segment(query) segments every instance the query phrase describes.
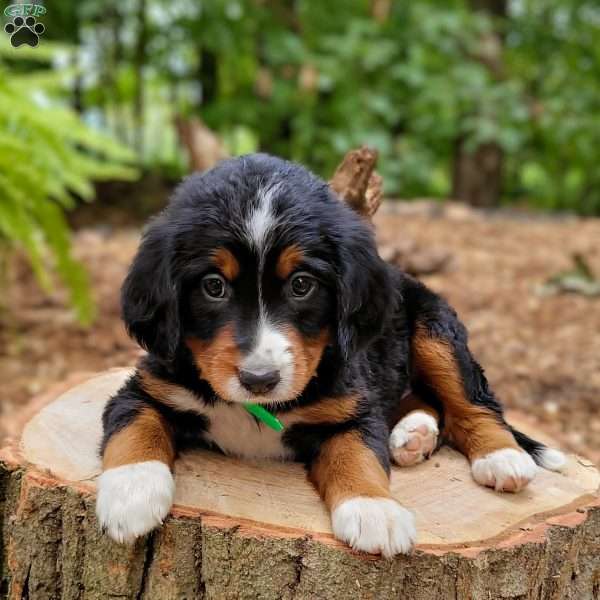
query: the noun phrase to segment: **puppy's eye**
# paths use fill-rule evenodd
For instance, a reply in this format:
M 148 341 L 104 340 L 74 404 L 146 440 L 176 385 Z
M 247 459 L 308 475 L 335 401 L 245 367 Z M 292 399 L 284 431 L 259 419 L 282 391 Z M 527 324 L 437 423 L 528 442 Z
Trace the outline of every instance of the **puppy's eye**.
M 202 281 L 202 290 L 207 297 L 212 300 L 221 300 L 226 297 L 227 287 L 225 280 L 220 275 L 214 274 L 209 274 L 204 277 Z
M 290 281 L 290 289 L 292 297 L 299 299 L 305 299 L 309 297 L 317 287 L 317 280 L 309 274 L 301 272 L 295 275 Z

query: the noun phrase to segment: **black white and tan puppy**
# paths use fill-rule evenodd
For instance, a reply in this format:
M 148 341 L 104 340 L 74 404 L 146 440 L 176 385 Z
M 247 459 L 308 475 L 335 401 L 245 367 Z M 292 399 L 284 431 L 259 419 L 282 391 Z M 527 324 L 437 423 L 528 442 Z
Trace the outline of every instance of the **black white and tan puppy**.
M 475 481 L 500 491 L 518 492 L 534 478 L 538 465 L 555 470 L 563 464 L 563 456 L 509 427 L 481 369 L 468 350 L 466 330 L 447 303 L 420 283 L 379 259 L 370 225 L 333 194 L 328 185 L 297 164 L 259 154 L 224 161 L 211 171 L 186 178 L 165 211 L 149 225 L 122 290 L 123 316 L 129 332 L 148 352 L 124 387 L 109 402 L 104 413 L 103 472 L 98 481 L 97 513 L 101 526 L 116 540 L 129 541 L 159 526 L 170 510 L 174 494 L 173 464 L 179 450 L 200 445 L 241 457 L 300 460 L 330 512 L 334 535 L 358 550 L 390 556 L 410 551 L 416 537 L 413 515 L 389 494 L 390 459 L 405 467 L 427 458 L 444 439 L 469 458 Z M 284 423 L 284 431 L 278 433 L 250 415 L 242 404 L 261 403 Z

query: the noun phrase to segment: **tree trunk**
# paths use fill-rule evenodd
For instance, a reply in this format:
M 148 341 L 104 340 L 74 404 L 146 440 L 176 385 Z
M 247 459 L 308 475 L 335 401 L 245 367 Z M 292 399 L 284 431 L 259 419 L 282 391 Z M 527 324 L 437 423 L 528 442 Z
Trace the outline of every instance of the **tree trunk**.
M 80 72 L 79 49 L 77 48 L 72 51 L 71 58 L 72 65 L 75 71 L 72 88 L 71 105 L 74 111 L 76 111 L 80 116 L 83 112 L 83 74 Z M 77 43 L 80 43 L 80 18 L 79 13 L 76 9 L 73 13 L 73 29 L 75 33 Z
M 181 115 L 176 115 L 175 120 L 175 125 L 179 140 L 182 145 L 187 151 L 190 171 L 204 171 L 213 167 L 221 160 L 228 157 L 228 155 L 219 137 L 211 130 L 198 117 L 190 118 L 186 118 Z
M 99 26 L 96 31 L 96 45 L 100 48 L 102 59 L 102 65 L 100 77 L 100 90 L 101 104 L 104 108 L 108 125 L 117 139 L 124 144 L 130 143 L 128 132 L 128 123 L 123 111 L 121 94 L 118 85 L 117 74 L 124 55 L 122 34 L 123 22 L 123 16 L 116 2 L 109 2 L 102 18 L 110 25 L 110 39 L 106 41 Z
M 494 142 L 483 144 L 471 151 L 467 150 L 464 136 L 457 139 L 455 144 L 452 179 L 452 195 L 455 199 L 474 206 L 485 207 L 498 206 L 501 197 L 503 169 L 503 152 L 500 146 Z M 478 60 L 485 65 L 493 76 L 499 80 L 502 76 L 502 59 L 503 37 L 501 30 L 497 30 L 482 38 Z M 505 18 L 507 14 L 507 0 L 470 0 L 471 10 L 483 12 L 494 18 Z
M 507 13 L 507 0 L 470 0 L 471 7 L 475 10 L 483 11 L 495 17 L 505 17 Z
M 134 58 L 135 86 L 134 107 L 134 146 L 140 158 L 143 158 L 144 144 L 144 70 L 146 57 L 147 35 L 146 12 L 146 0 L 138 0 L 137 9 L 137 35 Z
M 7 445 L 0 454 L 0 484 L 2 507 L 3 588 L 8 599 L 94 599 L 121 598 L 160 600 L 226 598 L 305 599 L 384 598 L 437 599 L 592 600 L 600 595 L 600 473 L 584 460 L 571 456 L 565 474 L 542 472 L 521 495 L 502 495 L 475 485 L 463 457 L 444 447 L 431 460 L 411 469 L 392 469 L 392 493 L 416 513 L 419 535 L 417 549 L 410 555 L 386 560 L 352 551 L 332 538 L 328 515 L 299 464 L 247 463 L 203 450 L 182 455 L 176 465 L 177 502 L 162 528 L 129 546 L 117 545 L 98 530 L 94 509 L 94 480 L 99 471 L 98 443 L 101 435 L 101 412 L 108 399 L 132 371 L 124 369 L 99 374 L 46 404 L 26 425 L 19 441 Z M 531 432 L 531 427 L 517 419 L 518 426 Z
M 456 143 L 455 147 L 453 171 L 452 197 L 467 204 L 480 207 L 492 207 L 498 205 L 501 193 L 503 161 L 503 152 L 497 143 L 490 143 L 479 146 L 475 151 L 470 152 L 465 149 L 465 143 L 463 139 L 459 139 Z
M 218 81 L 219 69 L 218 58 L 214 51 L 200 45 L 197 50 L 199 58 L 198 73 L 198 78 L 201 84 L 202 93 L 201 98 L 201 106 L 204 107 L 216 101 L 218 94 Z

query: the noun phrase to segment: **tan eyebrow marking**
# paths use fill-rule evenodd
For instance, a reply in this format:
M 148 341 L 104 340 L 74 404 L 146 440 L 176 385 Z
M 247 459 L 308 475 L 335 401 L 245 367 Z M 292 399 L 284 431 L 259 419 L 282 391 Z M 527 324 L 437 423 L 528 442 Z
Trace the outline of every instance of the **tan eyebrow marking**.
M 303 260 L 304 256 L 303 252 L 299 246 L 294 244 L 285 248 L 281 253 L 278 259 L 276 269 L 276 273 L 280 278 L 285 280 Z
M 213 252 L 212 257 L 213 262 L 220 270 L 226 278 L 230 281 L 234 280 L 239 275 L 240 269 L 239 262 L 231 252 L 225 248 L 218 248 Z

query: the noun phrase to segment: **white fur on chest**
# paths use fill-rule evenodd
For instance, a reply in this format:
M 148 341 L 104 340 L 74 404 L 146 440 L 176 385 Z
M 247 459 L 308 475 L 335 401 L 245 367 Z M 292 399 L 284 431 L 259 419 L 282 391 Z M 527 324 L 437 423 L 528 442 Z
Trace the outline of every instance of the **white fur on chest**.
M 282 442 L 282 432 L 277 432 L 262 423 L 256 421 L 241 405 L 233 404 L 218 403 L 213 407 L 205 407 L 202 411 L 211 421 L 206 435 L 207 439 L 214 442 L 224 453 L 247 458 L 289 459 L 293 457 L 290 449 L 285 447 Z
M 180 387 L 177 393 L 170 396 L 170 400 L 182 410 L 192 411 L 206 417 L 209 421 L 207 430 L 204 434 L 205 439 L 216 444 L 225 454 L 253 459 L 267 458 L 284 460 L 293 458 L 293 452 L 282 444 L 282 432 L 277 432 L 262 423 L 257 423 L 256 419 L 240 404 L 218 402 L 214 406 L 205 405 L 190 392 Z

